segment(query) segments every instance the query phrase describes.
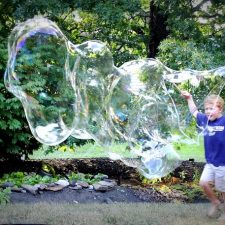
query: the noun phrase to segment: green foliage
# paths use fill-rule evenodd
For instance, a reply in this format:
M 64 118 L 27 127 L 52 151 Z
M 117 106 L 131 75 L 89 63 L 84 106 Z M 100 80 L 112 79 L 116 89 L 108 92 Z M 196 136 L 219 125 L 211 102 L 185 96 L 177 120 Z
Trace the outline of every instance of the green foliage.
M 4 174 L 2 178 L 0 180 L 0 184 L 2 184 L 6 182 L 10 182 L 14 184 L 15 186 L 20 187 L 21 187 L 22 184 L 27 184 L 32 185 L 39 184 L 43 183 L 42 184 L 52 183 L 56 182 L 59 178 L 60 177 L 59 175 L 55 175 L 54 177 L 47 176 L 43 176 L 33 173 L 27 174 L 29 173 L 23 172 L 14 172 L 10 174 Z
M 142 15 L 143 10 L 138 0 L 127 1 L 127 0 L 120 1 L 120 7 L 117 7 L 116 2 L 102 1 L 61 1 L 51 0 L 47 2 L 43 0 L 33 1 L 3 0 L 0 5 L 0 17 L 2 26 L 0 26 L 0 72 L 1 76 L 0 85 L 0 108 L 2 109 L 0 113 L 0 138 L 1 156 L 5 157 L 12 153 L 20 157 L 21 155 L 30 153 L 39 145 L 32 136 L 25 118 L 23 109 L 21 103 L 15 98 L 4 88 L 3 81 L 3 75 L 5 71 L 7 58 L 7 51 L 6 47 L 8 35 L 17 22 L 23 21 L 36 15 L 42 14 L 56 22 L 69 39 L 76 44 L 93 39 L 98 39 L 109 44 L 112 49 L 116 63 L 121 63 L 145 55 L 145 49 L 148 31 L 147 23 Z M 35 49 L 33 39 L 29 44 L 33 54 L 33 62 L 22 55 L 18 54 L 17 71 L 21 73 L 24 78 L 20 80 L 24 88 L 32 98 L 37 95 L 47 86 L 49 87 L 49 92 L 46 98 L 37 99 L 44 108 L 43 112 L 44 116 L 51 118 L 57 118 L 57 112 L 67 115 L 65 121 L 67 124 L 71 124 L 72 116 L 70 110 L 64 111 L 66 104 L 71 106 L 71 90 L 65 87 L 63 80 L 55 82 L 56 74 L 59 74 L 63 66 L 62 64 L 64 51 L 50 46 L 44 46 Z M 53 65 L 47 72 L 46 68 L 46 63 Z M 51 79 L 45 80 L 45 75 L 50 73 Z M 38 116 L 34 114 L 32 118 L 34 122 Z M 59 99 L 57 95 L 60 92 L 62 96 Z M 52 106 L 46 107 L 50 102 Z M 60 90 L 54 88 L 57 86 Z M 28 74 L 33 76 L 25 76 Z M 40 76 L 35 75 L 40 74 Z
M 160 9 L 160 13 L 167 18 L 168 38 L 161 42 L 159 49 L 158 58 L 169 67 L 178 70 L 189 68 L 200 70 L 209 69 L 224 65 L 225 53 L 225 34 L 223 26 L 225 22 L 225 8 L 223 0 L 212 1 L 206 10 L 202 8 L 200 4 L 208 1 L 190 1 L 176 0 L 172 1 L 160 0 L 127 0 L 105 1 L 89 0 L 85 1 L 43 0 L 2 0 L 0 4 L 0 107 L 0 145 L 1 151 L 0 156 L 5 157 L 12 153 L 18 156 L 30 153 L 40 145 L 31 135 L 21 103 L 5 89 L 3 82 L 7 59 L 7 37 L 16 23 L 41 14 L 56 22 L 68 39 L 77 44 L 94 39 L 100 40 L 108 44 L 112 53 L 116 65 L 120 65 L 127 61 L 146 57 L 149 45 L 149 33 L 151 29 L 149 22 L 149 6 L 151 1 Z M 63 64 L 65 50 L 47 46 L 43 46 L 37 49 L 33 48 L 35 61 L 31 64 L 20 54 L 21 63 L 16 68 L 24 73 L 23 85 L 32 97 L 44 90 L 46 86 L 50 87 L 47 98 L 40 95 L 38 100 L 44 108 L 43 112 L 46 117 L 56 119 L 59 112 L 65 116 L 65 122 L 71 125 L 72 115 L 71 109 L 65 111 L 66 105 L 70 105 L 73 100 L 72 94 L 73 90 L 67 88 L 63 80 L 57 80 L 55 74 L 60 74 Z M 215 82 L 211 80 L 200 88 L 200 92 L 195 94 L 204 96 Z M 34 75 L 41 74 L 40 76 L 29 76 L 36 78 L 27 80 L 27 73 Z M 53 64 L 50 69 L 46 70 L 46 63 Z M 44 80 L 45 74 L 50 74 L 50 80 Z M 146 80 L 145 73 L 141 79 Z M 93 132 L 96 127 L 93 123 Z M 52 106 L 46 107 L 50 102 Z M 75 61 L 73 57 L 71 65 Z M 64 145 L 69 143 L 64 142 L 61 147 Z M 71 142 L 68 146 L 74 146 Z M 55 148 L 47 148 L 54 151 Z M 205 19 L 204 24 L 201 19 Z
M 79 36 L 81 41 L 85 40 L 96 39 L 100 40 L 107 43 L 110 47 L 116 64 L 120 64 L 130 60 L 135 59 L 146 56 L 147 52 L 146 48 L 148 39 L 149 28 L 146 22 L 145 12 L 142 7 L 139 0 L 125 0 L 121 1 L 78 1 L 77 6 L 79 10 L 80 21 L 77 22 L 76 28 L 79 28 L 78 32 L 76 36 L 71 36 L 72 39 Z M 79 35 L 79 30 L 83 32 L 86 35 Z M 119 8 L 117 4 L 121 5 Z
M 71 148 L 76 148 L 78 146 L 85 145 L 83 144 L 94 142 L 93 140 L 79 139 L 76 138 L 72 136 L 70 136 L 64 143 L 70 147 Z
M 212 47 L 213 43 L 209 43 L 205 44 L 201 43 L 198 43 L 194 40 L 182 40 L 174 38 L 168 38 L 160 43 L 158 58 L 168 66 L 176 70 L 180 70 L 188 68 L 198 70 L 211 69 L 223 65 L 224 61 L 224 54 L 221 50 L 217 50 L 216 45 L 214 48 Z
M 158 184 L 162 182 L 162 179 L 160 178 L 156 178 L 150 179 L 143 177 L 141 177 L 141 181 L 144 186 L 149 185 L 153 185 Z
M 36 1 L 7 1 L 3 0 L 0 5 L 0 17 L 2 26 L 0 26 L 0 103 L 0 146 L 1 150 L 0 157 L 19 157 L 24 154 L 26 156 L 41 145 L 32 136 L 26 120 L 23 108 L 18 99 L 14 97 L 5 89 L 3 80 L 6 67 L 7 57 L 7 37 L 14 26 L 16 22 L 25 20 L 41 13 L 53 17 L 59 16 L 69 9 L 70 4 L 63 1 L 58 1 L 52 0 L 47 2 L 42 0 Z M 52 51 L 56 51 L 62 54 L 64 52 L 57 48 L 51 49 L 46 49 L 44 45 L 43 48 L 40 48 L 34 51 L 35 64 L 30 65 L 27 60 L 23 55 L 19 55 L 17 67 L 18 71 L 24 73 L 24 78 L 27 73 L 34 75 L 38 73 L 44 76 L 48 71 L 46 71 L 46 65 L 41 60 L 48 62 L 49 58 L 53 60 L 54 56 L 58 56 Z M 53 84 L 47 84 L 42 76 L 29 76 L 29 78 L 35 77 L 35 80 L 26 80 L 26 77 L 21 81 L 25 84 L 25 88 L 32 96 L 36 93 L 40 92 L 47 85 L 50 87 Z M 66 98 L 69 102 L 71 98 L 68 95 L 69 90 L 62 85 L 66 82 L 60 82 L 63 93 L 63 99 L 58 100 L 56 95 L 52 100 L 57 102 L 61 101 L 61 105 L 67 103 L 65 100 Z M 55 74 L 60 72 L 57 68 L 58 65 L 62 71 L 63 66 L 58 58 L 55 62 L 51 61 L 55 66 L 51 67 L 51 73 Z M 58 107 L 57 109 L 51 108 L 46 109 L 45 114 L 51 115 L 54 117 L 55 110 L 61 110 L 61 113 L 71 113 L 70 111 L 64 112 Z M 67 116 L 66 123 L 70 123 L 71 117 Z M 37 56 L 44 52 L 41 59 Z M 54 83 L 55 81 L 52 76 L 51 82 Z M 59 58 L 63 61 L 63 56 Z M 33 46 L 31 42 L 29 46 Z
M 19 156 L 23 154 L 27 155 L 31 150 L 32 148 L 36 148 L 38 144 L 33 139 L 30 133 L 24 114 L 21 103 L 14 97 L 5 89 L 3 79 L 6 66 L 7 56 L 7 37 L 11 28 L 14 24 L 12 17 L 13 7 L 8 1 L 2 1 L 0 5 L 1 22 L 3 26 L 0 26 L 0 88 L 0 146 L 1 150 L 0 157 Z
M 47 146 L 43 146 L 32 154 L 33 155 L 29 155 L 30 159 L 52 159 L 73 158 L 94 158 L 105 157 L 109 157 L 109 152 L 118 154 L 124 157 L 133 157 L 133 155 L 128 148 L 128 144 L 126 143 L 116 143 L 112 144 L 110 149 L 106 149 L 106 147 L 105 146 L 101 146 L 95 143 L 91 142 L 88 141 L 86 144 L 79 146 L 74 147 L 74 151 L 62 151 L 58 150 L 59 146 Z M 60 146 L 63 146 L 62 143 Z
M 10 2 L 11 6 L 13 9 L 13 17 L 20 21 L 23 21 L 29 18 L 31 18 L 38 15 L 45 15 L 49 17 L 51 16 L 55 19 L 60 16 L 64 14 L 65 12 L 70 11 L 73 7 L 74 1 L 54 0 L 45 1 L 43 0 L 32 0 L 28 1 L 24 0 L 11 0 L 7 1 Z
M 175 189 L 176 190 L 182 191 L 185 195 L 186 196 L 188 197 L 188 202 L 194 202 L 195 200 L 200 201 L 201 199 L 205 199 L 205 197 L 202 190 L 199 185 L 184 183 L 182 184 L 177 184 L 172 186 L 171 188 Z
M 0 188 L 0 205 L 3 204 L 9 203 L 10 201 L 10 199 L 11 189 L 9 188 L 4 189 Z
M 90 174 L 77 173 L 73 172 L 68 176 L 70 182 L 71 181 L 83 181 L 89 184 L 91 184 L 101 181 L 102 179 L 103 174 L 99 173 L 98 174 L 94 176 Z
M 202 1 L 188 1 L 176 0 L 172 1 L 162 0 L 154 0 L 154 4 L 160 7 L 160 8 L 164 14 L 168 15 L 167 24 L 168 22 L 168 28 L 173 36 L 179 39 L 185 40 L 189 39 L 202 40 L 204 37 L 206 41 L 209 38 L 221 37 L 224 35 L 223 30 L 221 25 L 224 24 L 224 20 L 225 20 L 224 16 L 225 9 L 224 0 L 215 1 L 205 0 L 207 1 L 200 0 Z
M 51 174 L 54 178 L 56 175 L 56 173 L 53 167 L 48 164 L 44 163 L 42 163 L 42 170 L 48 173 L 49 174 Z
M 21 104 L 18 99 L 14 97 L 8 92 L 4 86 L 3 80 L 3 76 L 1 76 L 0 81 L 0 149 L 1 147 L 0 157 L 8 157 L 13 154 L 15 156 L 20 156 L 23 154 L 27 155 L 32 152 L 32 149 L 37 148 L 38 144 L 31 135 L 27 122 L 26 123 L 24 112 Z M 0 52 L 2 52 L 2 56 L 0 53 L 0 74 L 4 74 L 5 63 L 7 56 L 5 47 L 4 42 L 0 43 Z M 4 59 L 4 62 L 1 62 L 1 58 Z
M 200 173 L 199 169 L 196 168 L 192 180 L 187 181 L 187 171 L 182 170 L 184 171 L 179 172 L 179 177 L 174 177 L 172 173 L 162 178 L 146 179 L 148 178 L 142 177 L 141 178 L 142 184 L 145 186 L 149 186 L 154 188 L 154 189 L 164 193 L 169 193 L 173 191 L 173 190 L 177 190 L 184 194 L 188 199 L 188 202 L 193 202 L 197 200 L 198 201 L 202 199 L 206 199 L 201 188 L 199 185 L 199 181 L 201 173 Z
M 225 33 L 221 25 L 225 23 L 225 19 L 223 15 L 225 11 L 225 7 L 222 1 L 200 1 L 196 2 L 192 1 L 180 1 L 182 0 L 168 1 L 154 0 L 155 4 L 159 6 L 163 13 L 168 16 L 167 22 L 170 33 L 168 38 L 161 42 L 158 56 L 161 61 L 167 64 L 171 68 L 180 70 L 186 68 L 201 70 L 214 68 L 218 66 L 224 65 L 224 53 Z
M 69 147 L 71 146 L 65 145 L 61 145 L 58 149 L 58 150 L 63 152 L 68 151 L 74 152 L 75 150 L 76 149 Z
M 161 9 L 163 14 L 167 16 L 167 24 L 169 32 L 169 36 L 160 43 L 159 50 L 157 58 L 169 67 L 175 70 L 191 69 L 200 71 L 213 69 L 225 65 L 225 34 L 223 26 L 225 22 L 225 18 L 223 15 L 225 11 L 225 7 L 222 1 L 180 1 L 182 0 L 168 1 L 154 0 L 154 3 Z M 224 83 L 223 78 L 216 77 L 203 81 L 197 89 L 188 82 L 180 88 L 191 92 L 200 110 L 202 110 L 202 104 L 204 97 L 210 93 L 219 93 L 225 99 L 225 91 L 222 85 Z M 196 133 L 196 123 L 192 120 L 189 112 L 180 115 L 181 121 L 185 121 L 188 126 L 185 131 L 186 134 L 191 137 Z M 176 103 L 183 112 L 185 112 L 185 107 L 187 108 L 178 93 L 172 94 L 173 99 L 176 99 Z

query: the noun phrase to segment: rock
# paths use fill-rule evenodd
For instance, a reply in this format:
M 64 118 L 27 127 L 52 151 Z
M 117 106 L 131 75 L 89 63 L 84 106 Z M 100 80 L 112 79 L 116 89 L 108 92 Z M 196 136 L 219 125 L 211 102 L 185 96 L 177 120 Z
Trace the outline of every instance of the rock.
M 82 181 L 77 181 L 76 185 L 79 185 L 83 187 L 84 188 L 88 188 L 89 186 L 90 185 L 86 182 Z
M 37 184 L 36 186 L 34 186 L 26 184 L 22 184 L 24 185 L 20 186 L 28 192 L 34 195 L 36 195 L 38 190 Z
M 11 190 L 13 192 L 23 193 L 27 191 L 22 188 L 14 187 L 12 187 Z
M 108 183 L 110 183 L 115 186 L 117 185 L 116 181 L 111 179 L 106 179 L 102 180 Z M 102 182 L 101 180 L 100 182 Z
M 67 180 L 61 179 L 56 182 L 55 183 L 55 184 L 65 187 L 69 186 L 69 182 Z
M 107 186 L 111 189 L 112 188 L 116 186 L 116 182 L 112 181 L 113 180 L 109 180 L 107 181 L 106 180 L 98 182 L 100 185 Z
M 81 190 L 82 188 L 82 186 L 78 185 L 72 187 L 68 187 L 73 190 Z
M 41 191 L 45 189 L 48 185 L 46 184 L 40 184 L 38 190 L 39 188 L 39 192 L 41 189 Z
M 94 183 L 93 186 L 95 191 L 100 191 L 104 192 L 108 190 L 108 187 L 107 186 L 103 186 L 97 183 Z
M 98 174 L 94 176 L 94 179 L 100 179 L 101 180 L 108 179 L 108 175 L 102 174 Z
M 44 189 L 46 190 L 55 192 L 58 191 L 59 191 L 65 188 L 63 187 L 65 186 L 58 185 L 54 185 L 56 186 L 48 186 Z
M 50 183 L 46 185 L 49 187 L 53 187 L 57 185 L 54 183 Z
M 34 187 L 34 189 L 38 190 L 39 189 L 41 185 L 40 184 L 36 184 L 32 186 Z
M 15 185 L 11 182 L 6 182 L 0 185 L 0 186 L 5 189 L 6 188 L 13 187 Z
M 104 191 L 102 192 L 110 190 L 115 187 L 116 183 L 115 182 L 101 181 L 100 182 L 94 183 L 93 186 L 95 191 Z

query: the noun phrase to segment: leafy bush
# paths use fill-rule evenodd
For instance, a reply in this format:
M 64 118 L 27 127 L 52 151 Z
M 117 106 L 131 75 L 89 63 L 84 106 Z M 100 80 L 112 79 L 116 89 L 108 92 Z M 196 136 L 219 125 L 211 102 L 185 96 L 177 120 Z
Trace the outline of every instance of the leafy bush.
M 53 176 L 55 177 L 47 176 L 43 176 L 33 173 L 27 174 L 29 173 L 21 172 L 14 172 L 10 174 L 4 174 L 2 178 L 0 180 L 0 184 L 7 182 L 13 183 L 15 186 L 20 187 L 21 187 L 22 184 L 26 184 L 33 185 L 42 183 L 43 184 L 52 183 L 57 181 L 60 177 L 59 175 Z
M 90 174 L 76 173 L 72 172 L 68 177 L 70 181 L 74 180 L 76 181 L 78 180 L 86 182 L 89 184 L 92 184 L 97 182 L 101 180 L 102 180 L 102 178 L 103 174 L 98 173 L 98 174 L 94 176 Z
M 10 196 L 11 192 L 10 188 L 8 188 L 4 189 L 0 188 L 0 204 L 5 204 L 10 202 Z
M 4 74 L 6 66 L 7 56 L 6 39 L 2 39 L 0 38 L 0 97 L 0 150 L 1 148 L 0 155 L 1 158 L 16 157 L 21 157 L 24 153 L 26 157 L 34 149 L 39 146 L 38 142 L 34 140 L 32 136 L 26 120 L 22 105 L 17 98 L 13 97 L 6 89 L 4 83 Z
M 197 200 L 198 201 L 202 199 L 205 199 L 205 197 L 201 188 L 199 185 L 193 184 L 184 183 L 182 184 L 177 184 L 172 186 L 171 188 L 175 189 L 176 190 L 181 191 L 188 197 L 188 201 L 191 202 L 193 202 Z
M 215 42 L 202 43 L 198 43 L 193 40 L 181 40 L 173 38 L 168 38 L 161 42 L 159 49 L 160 50 L 158 56 L 159 60 L 163 62 L 169 67 L 176 70 L 180 70 L 188 68 L 198 70 L 211 69 L 224 64 L 224 53 L 218 49 L 219 44 Z

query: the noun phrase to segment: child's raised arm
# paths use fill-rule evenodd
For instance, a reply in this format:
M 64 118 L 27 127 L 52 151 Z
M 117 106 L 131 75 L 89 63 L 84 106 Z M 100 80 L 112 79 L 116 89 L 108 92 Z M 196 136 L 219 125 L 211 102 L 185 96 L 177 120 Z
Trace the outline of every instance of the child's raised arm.
M 182 96 L 187 100 L 190 113 L 196 118 L 197 116 L 198 110 L 194 101 L 191 94 L 187 91 L 181 91 L 181 96 Z

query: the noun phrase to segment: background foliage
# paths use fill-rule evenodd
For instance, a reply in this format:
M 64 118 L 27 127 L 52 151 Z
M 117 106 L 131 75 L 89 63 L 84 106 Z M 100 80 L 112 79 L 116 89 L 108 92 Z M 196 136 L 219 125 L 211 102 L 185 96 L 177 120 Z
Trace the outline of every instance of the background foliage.
M 225 61 L 225 16 L 225 7 L 224 0 L 199 0 L 191 1 L 175 0 L 171 1 L 165 0 L 88 0 L 84 1 L 78 0 L 32 0 L 28 1 L 24 0 L 1 0 L 0 5 L 0 107 L 0 157 L 6 157 L 11 156 L 11 152 L 15 156 L 27 155 L 40 145 L 32 136 L 25 118 L 21 103 L 5 89 L 3 79 L 7 61 L 7 39 L 11 31 L 16 24 L 36 15 L 44 15 L 55 22 L 69 39 L 76 44 L 92 39 L 99 40 L 107 43 L 113 54 L 115 65 L 118 66 L 127 61 L 134 59 L 150 57 L 157 57 L 169 67 L 178 70 L 186 68 L 190 68 L 200 70 L 213 68 L 217 66 L 223 66 Z

